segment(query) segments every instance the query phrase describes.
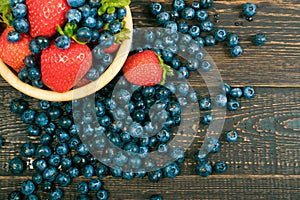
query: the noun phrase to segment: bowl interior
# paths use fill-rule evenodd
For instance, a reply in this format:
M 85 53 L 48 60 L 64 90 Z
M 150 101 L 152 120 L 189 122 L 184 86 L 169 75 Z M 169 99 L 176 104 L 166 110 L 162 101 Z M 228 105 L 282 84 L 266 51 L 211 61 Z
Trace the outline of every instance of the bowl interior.
M 21 92 L 29 96 L 39 99 L 51 101 L 68 101 L 82 98 L 94 93 L 99 90 L 105 86 L 118 74 L 127 58 L 131 47 L 133 25 L 131 12 L 129 6 L 127 6 L 127 15 L 125 18 L 126 26 L 130 31 L 129 39 L 123 42 L 118 51 L 112 63 L 100 77 L 96 80 L 85 85 L 81 87 L 75 88 L 67 92 L 62 93 L 36 88 L 32 86 L 21 81 L 11 69 L 0 59 L 0 75 L 12 86 Z

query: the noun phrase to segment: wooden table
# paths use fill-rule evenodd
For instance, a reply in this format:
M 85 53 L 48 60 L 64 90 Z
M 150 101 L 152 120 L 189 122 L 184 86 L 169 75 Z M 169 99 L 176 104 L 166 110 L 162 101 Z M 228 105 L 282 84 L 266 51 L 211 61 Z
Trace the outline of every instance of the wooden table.
M 216 26 L 225 28 L 229 31 L 233 31 L 239 34 L 244 53 L 240 58 L 230 59 L 227 48 L 222 45 L 218 45 L 207 49 L 217 65 L 224 81 L 234 86 L 253 85 L 256 90 L 256 97 L 252 100 L 241 100 L 241 109 L 236 112 L 227 112 L 226 122 L 224 130 L 236 129 L 241 134 L 237 143 L 228 144 L 222 135 L 221 140 L 222 147 L 220 152 L 210 156 L 209 161 L 225 161 L 228 165 L 228 171 L 223 174 L 214 174 L 205 179 L 195 174 L 195 168 L 196 164 L 191 155 L 199 148 L 200 137 L 186 154 L 187 158 L 181 166 L 181 175 L 174 179 L 164 179 L 157 184 L 151 183 L 146 178 L 142 180 L 136 178 L 130 181 L 114 178 L 110 176 L 104 179 L 105 188 L 109 190 L 111 199 L 148 199 L 154 193 L 160 194 L 166 199 L 300 199 L 300 65 L 300 0 L 273 0 L 267 1 L 251 0 L 257 4 L 258 10 L 253 22 L 249 22 L 240 18 L 241 5 L 246 1 L 228 1 L 215 1 L 215 10 L 210 10 L 212 14 L 217 11 L 220 15 L 220 21 Z M 8 106 L 12 99 L 21 95 L 1 79 L 0 84 L 0 134 L 5 140 L 5 144 L 0 150 L 0 199 L 6 199 L 8 192 L 19 188 L 21 182 L 31 175 L 33 171 L 27 171 L 21 176 L 12 176 L 8 171 L 8 161 L 19 153 L 19 146 L 26 141 L 37 140 L 26 136 L 25 126 L 16 115 L 10 113 Z M 150 1 L 140 0 L 133 0 L 131 5 L 135 27 L 156 26 L 155 22 L 148 13 L 146 9 Z M 265 33 L 269 39 L 264 47 L 256 47 L 251 42 L 251 37 L 259 32 Z M 65 199 L 75 199 L 76 194 L 75 189 L 80 177 L 71 186 L 65 189 Z M 200 92 L 203 86 L 199 84 L 197 76 L 192 76 L 191 82 Z M 243 22 L 242 26 L 235 26 L 235 22 Z M 168 0 L 164 2 L 169 4 L 172 0 Z M 45 194 L 42 199 L 46 199 Z

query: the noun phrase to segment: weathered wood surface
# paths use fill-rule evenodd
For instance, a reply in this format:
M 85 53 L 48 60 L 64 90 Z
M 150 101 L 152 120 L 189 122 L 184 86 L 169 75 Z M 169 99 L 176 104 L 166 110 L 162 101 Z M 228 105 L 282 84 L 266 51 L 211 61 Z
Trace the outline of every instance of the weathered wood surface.
M 228 56 L 228 49 L 223 45 L 218 45 L 207 50 L 213 58 L 221 74 L 224 81 L 236 86 L 249 84 L 256 86 L 256 99 L 241 101 L 242 108 L 236 112 L 227 112 L 224 130 L 237 129 L 240 134 L 239 142 L 232 144 L 225 142 L 224 136 L 221 136 L 222 145 L 221 152 L 210 156 L 209 161 L 225 161 L 228 165 L 228 171 L 223 175 L 215 174 L 207 178 L 202 178 L 196 175 L 195 170 L 196 164 L 192 157 L 193 153 L 199 148 L 204 136 L 203 127 L 200 127 L 200 132 L 187 154 L 186 161 L 181 165 L 182 175 L 173 180 L 165 179 L 157 184 L 150 183 L 147 179 L 142 180 L 136 179 L 130 181 L 108 177 L 104 179 L 105 188 L 109 190 L 111 199 L 147 199 L 154 193 L 162 194 L 165 199 L 300 199 L 300 93 L 299 88 L 300 84 L 300 2 L 296 0 L 282 1 L 283 0 L 263 1 L 256 1 L 258 6 L 258 12 L 252 23 L 239 18 L 241 6 L 246 1 L 216 1 L 215 9 L 220 15 L 220 23 L 215 27 L 224 27 L 239 34 L 245 53 L 239 58 L 233 59 Z M 4 146 L 0 150 L 0 199 L 5 199 L 9 191 L 19 187 L 21 182 L 30 176 L 32 171 L 27 172 L 21 176 L 12 176 L 8 173 L 7 164 L 8 160 L 19 154 L 19 148 L 22 143 L 31 140 L 24 134 L 25 126 L 16 115 L 10 113 L 8 107 L 10 100 L 21 95 L 0 79 L 0 134 L 5 140 Z M 132 7 L 135 27 L 156 26 L 145 8 L 150 1 L 138 0 L 132 0 Z M 268 43 L 262 47 L 255 47 L 250 41 L 252 36 L 258 32 L 264 32 L 268 37 Z M 66 191 L 65 199 L 75 199 L 76 195 L 75 188 L 79 178 Z M 203 90 L 198 86 L 203 86 L 197 75 L 193 75 L 190 80 L 198 92 Z M 243 26 L 234 26 L 235 21 L 243 22 Z M 41 194 L 41 199 L 47 199 L 46 195 Z M 169 0 L 164 3 L 172 2 Z

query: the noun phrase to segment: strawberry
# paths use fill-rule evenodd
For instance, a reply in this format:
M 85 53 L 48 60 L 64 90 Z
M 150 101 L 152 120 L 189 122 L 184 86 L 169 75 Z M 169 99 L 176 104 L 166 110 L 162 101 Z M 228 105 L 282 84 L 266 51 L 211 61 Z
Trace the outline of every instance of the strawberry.
M 76 83 L 80 81 L 90 68 L 92 64 L 92 59 L 91 52 L 87 45 L 79 44 L 74 41 L 71 41 L 70 48 L 63 50 L 57 48 L 54 42 L 46 49 L 42 52 L 41 59 L 41 66 L 42 80 L 46 86 L 54 91 L 59 92 L 65 92 L 69 90 L 76 85 Z
M 4 31 L 0 37 L 0 57 L 3 61 L 17 72 L 19 72 L 22 67 L 23 69 L 24 65 L 23 61 L 26 56 L 31 54 L 29 48 L 29 43 L 32 38 L 29 35 L 25 34 L 21 34 L 21 38 L 18 42 L 12 43 L 7 40 L 7 36 L 10 31 L 14 30 L 13 28 L 9 27 L 4 30 Z
M 123 72 L 124 76 L 130 83 L 141 86 L 153 86 L 160 83 L 163 85 L 167 74 L 168 75 L 172 77 L 173 73 L 171 69 L 170 66 L 167 65 L 163 63 L 163 60 L 152 51 L 150 50 L 145 50 L 145 51 L 137 53 L 128 57 L 123 67 Z
M 30 34 L 32 37 L 41 36 L 50 37 L 54 35 L 57 31 L 57 26 L 63 26 L 66 21 L 66 14 L 70 7 L 67 2 L 67 0 L 26 0 L 26 3 L 28 11 L 28 18 L 30 25 Z
M 116 43 L 113 44 L 113 45 L 108 48 L 104 48 L 104 52 L 107 53 L 111 54 L 114 53 L 119 49 L 120 45 Z

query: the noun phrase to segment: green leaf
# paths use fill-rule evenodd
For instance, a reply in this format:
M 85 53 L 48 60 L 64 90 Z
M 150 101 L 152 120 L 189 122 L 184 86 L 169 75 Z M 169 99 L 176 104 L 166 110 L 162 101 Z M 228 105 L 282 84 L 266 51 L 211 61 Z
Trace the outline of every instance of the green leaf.
M 77 29 L 77 24 L 73 23 L 67 23 L 64 28 L 64 31 L 65 35 L 69 36 L 67 37 L 72 37 L 76 31 Z
M 162 80 L 160 84 L 163 85 L 164 85 L 166 80 L 167 76 L 174 76 L 174 74 L 172 68 L 168 65 L 164 63 L 164 61 L 160 55 L 157 55 L 160 65 L 163 70 Z
M 84 45 L 88 43 L 85 42 L 82 42 L 77 39 L 77 35 L 74 35 L 71 37 L 76 43 Z
M 115 37 L 115 42 L 120 45 L 121 44 L 126 40 L 130 39 L 130 37 L 128 35 L 132 32 L 127 28 L 123 28 L 120 32 L 114 35 Z
M 109 14 L 115 13 L 114 12 L 115 8 L 125 7 L 130 5 L 131 1 L 129 0 L 102 0 L 101 2 L 102 6 L 98 9 L 98 15 L 100 16 L 107 12 Z
M 115 7 L 109 7 L 107 10 L 108 15 L 109 14 L 111 14 L 115 13 L 116 10 Z
M 65 35 L 65 34 L 62 28 L 58 25 L 57 28 L 57 32 L 61 35 Z
M 0 3 L 0 22 L 2 22 L 8 25 L 9 26 L 13 25 L 12 24 L 13 19 L 12 10 L 10 5 L 9 0 L 1 0 Z

